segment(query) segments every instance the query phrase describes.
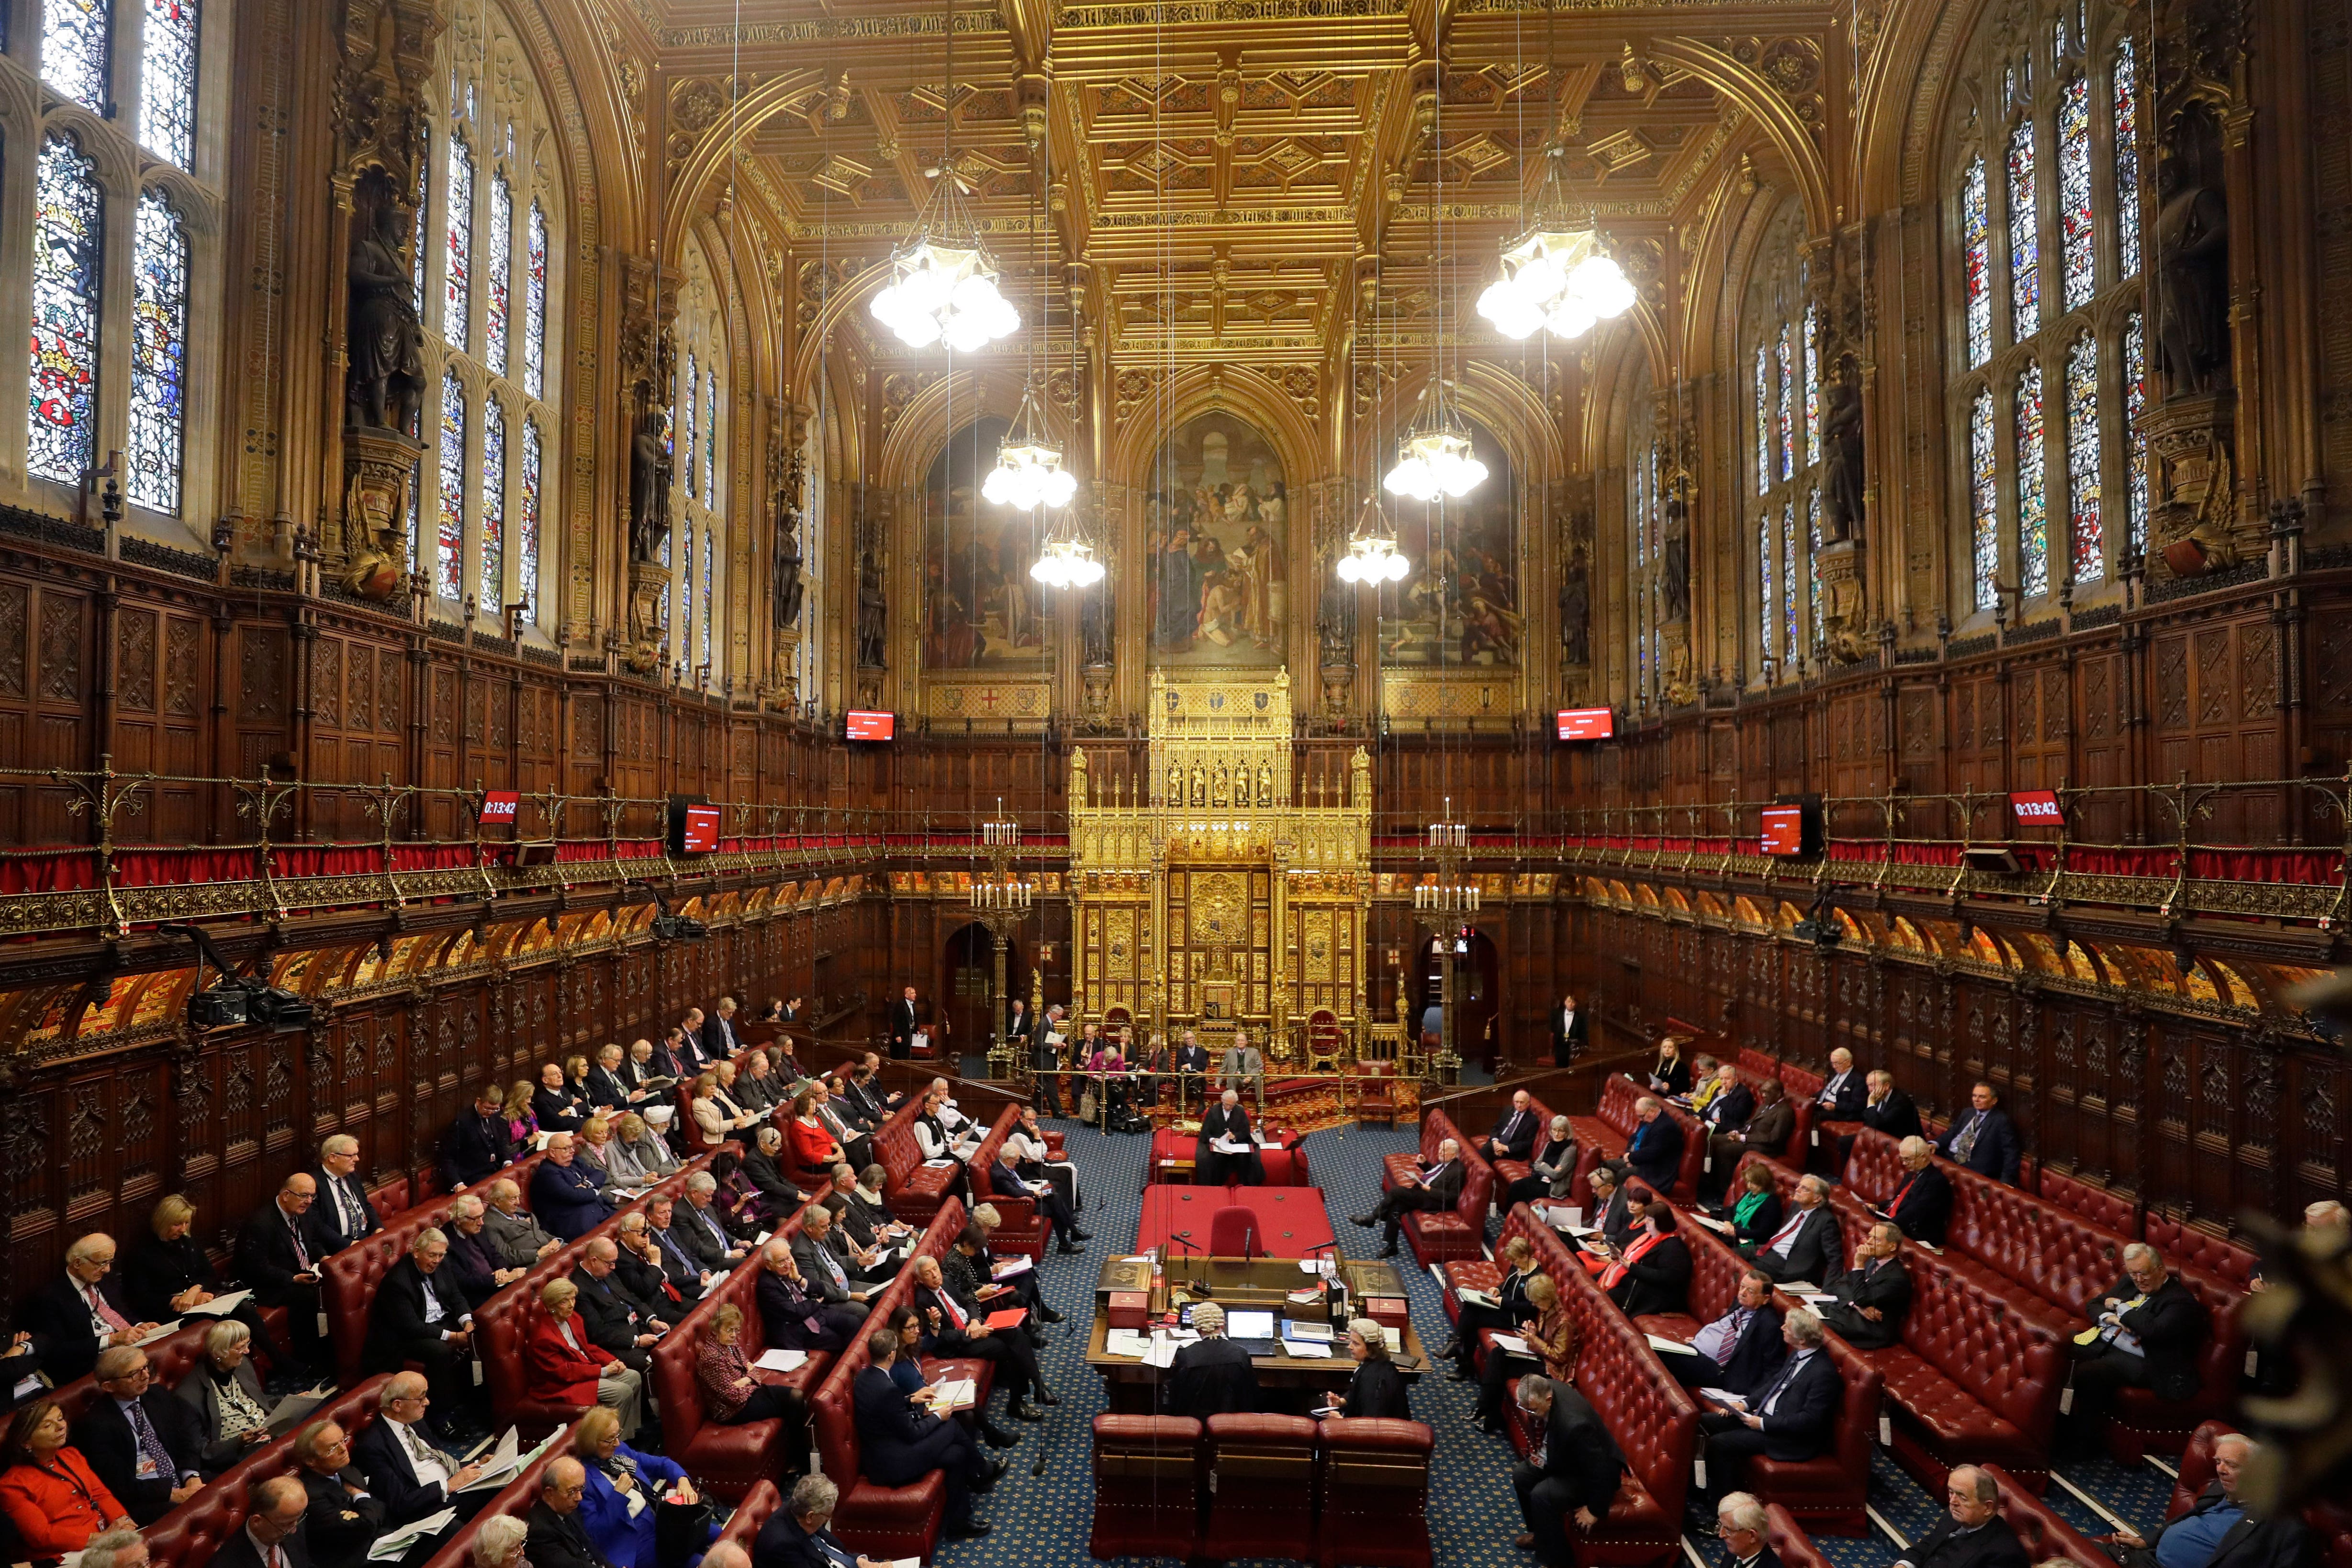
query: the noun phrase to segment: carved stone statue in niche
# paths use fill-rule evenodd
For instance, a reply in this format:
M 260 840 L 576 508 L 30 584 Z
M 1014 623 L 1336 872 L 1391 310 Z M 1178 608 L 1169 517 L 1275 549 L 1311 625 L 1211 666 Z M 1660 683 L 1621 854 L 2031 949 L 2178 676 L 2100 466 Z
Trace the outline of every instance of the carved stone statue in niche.
M 1337 668 L 1347 665 L 1354 658 L 1358 611 L 1357 590 L 1339 579 L 1335 571 L 1326 571 L 1320 595 L 1318 620 L 1319 656 L 1324 667 Z
M 857 592 L 857 607 L 855 627 L 856 663 L 862 667 L 878 668 L 886 667 L 887 623 L 887 609 L 881 563 L 870 549 L 861 556 Z
M 1114 662 L 1116 625 L 1112 579 L 1108 575 L 1081 597 L 1079 608 L 1079 634 L 1082 664 L 1090 667 L 1108 667 Z
M 2206 160 L 2197 155 L 2210 130 L 2201 117 L 2188 115 L 2176 123 L 2173 147 L 2160 159 L 2158 173 L 2159 208 L 2156 224 L 2158 348 L 2171 394 L 2211 392 L 2222 380 L 2229 360 L 2228 203 L 2220 181 L 2197 172 Z
M 401 255 L 406 230 L 397 205 L 388 199 L 378 202 L 369 221 L 354 226 L 349 263 L 347 419 L 355 426 L 406 432 L 415 424 L 424 389 L 421 325 L 412 300 L 412 271 Z
M 1860 536 L 1864 521 L 1864 410 L 1859 390 L 1853 379 L 1850 363 L 1843 363 L 1826 387 L 1822 421 L 1824 468 L 1822 490 L 1824 542 L 1837 542 Z
M 1670 623 L 1681 623 L 1688 618 L 1690 601 L 1689 533 L 1686 479 L 1676 478 L 1663 508 L 1663 583 L 1665 603 L 1665 619 Z
M 1589 616 L 1591 591 L 1586 552 L 1580 544 L 1574 549 L 1564 570 L 1558 597 L 1563 663 L 1578 666 L 1590 664 Z
M 671 456 L 663 450 L 664 412 L 649 405 L 639 415 L 632 433 L 630 455 L 630 526 L 631 559 L 640 563 L 656 563 L 669 531 L 669 489 L 671 479 Z

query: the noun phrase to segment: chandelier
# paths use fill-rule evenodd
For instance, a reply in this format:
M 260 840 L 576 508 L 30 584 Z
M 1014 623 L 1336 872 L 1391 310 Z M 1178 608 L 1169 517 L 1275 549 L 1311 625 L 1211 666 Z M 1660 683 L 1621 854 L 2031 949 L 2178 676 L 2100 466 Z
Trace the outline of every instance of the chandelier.
M 1045 432 L 1033 379 L 1025 387 L 1020 409 L 1013 426 L 1000 443 L 996 465 L 984 479 L 981 493 L 990 502 L 1021 510 L 1033 510 L 1042 506 L 1055 510 L 1067 506 L 1076 493 L 1076 477 L 1062 467 L 1063 453 Z
M 1413 888 L 1415 912 L 1450 916 L 1475 914 L 1480 908 L 1480 889 L 1475 880 L 1462 878 L 1459 872 L 1460 858 L 1467 848 L 1467 825 L 1460 822 L 1442 820 L 1428 825 L 1427 844 L 1440 864 L 1435 883 L 1418 885 Z M 1450 796 L 1444 804 L 1450 816 Z
M 1087 587 L 1102 580 L 1107 570 L 1085 536 L 1074 509 L 1049 522 L 1045 538 L 1041 544 L 1038 558 L 1030 567 L 1031 577 L 1045 586 L 1066 589 Z
M 1377 584 L 1382 582 L 1400 582 L 1410 573 L 1410 561 L 1398 550 L 1395 535 L 1376 497 L 1368 496 L 1360 508 L 1344 555 L 1337 562 L 1336 570 L 1340 580 L 1352 584 Z
M 998 266 L 980 239 L 978 229 L 962 199 L 967 190 L 950 159 L 935 172 L 938 184 L 911 239 L 890 257 L 891 279 L 870 302 L 871 314 L 910 347 L 920 348 L 943 341 L 954 352 L 971 352 L 1020 329 L 1022 315 L 998 290 Z
M 1422 408 L 1416 412 L 1414 426 L 1400 443 L 1398 459 L 1384 477 L 1383 485 L 1388 491 L 1426 503 L 1441 495 L 1457 500 L 1482 483 L 1488 474 L 1486 465 L 1475 457 L 1471 438 L 1454 417 L 1446 397 L 1448 383 L 1440 378 L 1424 390 Z
M 1475 309 L 1506 336 L 1521 341 L 1543 327 L 1564 340 L 1580 337 L 1600 321 L 1619 317 L 1635 301 L 1635 289 L 1613 258 L 1609 256 L 1592 222 L 1569 201 L 1564 168 L 1566 149 L 1557 142 L 1548 150 L 1548 170 L 1538 197 L 1534 226 L 1500 258 L 1504 275 L 1482 292 Z

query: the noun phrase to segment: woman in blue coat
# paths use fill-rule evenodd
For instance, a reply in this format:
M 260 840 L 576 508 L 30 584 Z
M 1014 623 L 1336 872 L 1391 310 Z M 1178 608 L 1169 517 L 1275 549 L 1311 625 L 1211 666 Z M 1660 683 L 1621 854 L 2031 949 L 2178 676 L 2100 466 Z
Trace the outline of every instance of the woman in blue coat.
M 578 1512 L 594 1551 L 619 1568 L 663 1568 L 658 1553 L 656 1515 L 665 1501 L 690 1506 L 700 1500 L 680 1466 L 667 1458 L 639 1451 L 620 1441 L 617 1413 L 601 1406 L 580 1419 L 572 1449 L 586 1471 L 586 1484 Z M 698 1562 L 702 1550 L 717 1533 L 715 1526 L 696 1544 L 689 1562 Z

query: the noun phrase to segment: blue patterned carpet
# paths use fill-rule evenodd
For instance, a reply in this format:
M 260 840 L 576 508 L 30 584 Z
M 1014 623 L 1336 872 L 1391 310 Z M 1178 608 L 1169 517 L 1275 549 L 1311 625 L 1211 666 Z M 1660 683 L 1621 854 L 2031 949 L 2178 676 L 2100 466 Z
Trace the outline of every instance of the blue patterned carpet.
M 1065 1398 L 1043 1424 L 1018 1426 L 1024 1440 L 1003 1454 L 1012 1468 L 977 1510 L 995 1527 L 984 1542 L 943 1542 L 936 1561 L 945 1568 L 1040 1568 L 1087 1563 L 1092 1506 L 1090 1437 L 1092 1417 L 1106 1408 L 1103 1386 L 1083 1360 L 1099 1260 L 1130 1247 L 1135 1237 L 1148 1138 L 1105 1135 L 1073 1122 L 1059 1121 L 1087 1197 L 1080 1225 L 1093 1235 L 1085 1258 L 1047 1257 L 1042 1274 L 1047 1300 L 1066 1317 L 1041 1358 L 1049 1385 Z M 1522 1568 L 1534 1561 L 1510 1545 L 1522 1526 L 1509 1480 L 1510 1449 L 1505 1439 L 1483 1436 L 1474 1424 L 1475 1384 L 1454 1383 L 1444 1369 L 1424 1374 L 1411 1394 L 1415 1414 L 1436 1432 L 1429 1514 L 1436 1560 L 1442 1568 Z M 1370 1206 L 1379 1192 L 1382 1156 L 1418 1146 L 1414 1131 L 1348 1127 L 1310 1134 L 1308 1161 L 1324 1193 L 1342 1249 L 1350 1257 L 1370 1258 L 1380 1248 L 1380 1232 L 1349 1225 L 1348 1215 Z M 2160 1521 L 2171 1480 L 2158 1470 L 2125 1471 L 2103 1458 L 2061 1466 L 2063 1477 L 2143 1531 Z M 1875 1512 L 1907 1542 L 1930 1529 L 1941 1507 L 1881 1453 L 1875 1464 L 1872 1500 Z M 1416 1329 L 1433 1350 L 1450 1331 L 1434 1279 L 1412 1266 L 1409 1250 L 1402 1258 Z M 1838 1568 L 1884 1568 L 1899 1555 L 1895 1542 L 1875 1532 L 1861 1538 L 1818 1537 L 1817 1543 Z M 2085 1531 L 2104 1532 L 2113 1526 L 2058 1485 L 2048 1500 L 2061 1515 Z M 1685 1540 L 1711 1565 L 1721 1556 L 1713 1541 Z

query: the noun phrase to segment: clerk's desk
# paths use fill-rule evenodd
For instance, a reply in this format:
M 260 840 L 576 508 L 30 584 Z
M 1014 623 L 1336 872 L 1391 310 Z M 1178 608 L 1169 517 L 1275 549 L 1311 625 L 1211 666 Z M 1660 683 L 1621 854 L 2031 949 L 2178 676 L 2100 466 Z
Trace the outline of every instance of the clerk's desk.
M 1175 1302 L 1212 1300 L 1223 1307 L 1265 1310 L 1285 1316 L 1328 1321 L 1321 1307 L 1293 1307 L 1287 1293 L 1320 1280 L 1301 1271 L 1297 1259 L 1173 1257 L 1168 1261 L 1166 1283 L 1154 1292 L 1149 1258 L 1109 1258 L 1102 1264 L 1086 1362 L 1104 1377 L 1109 1407 L 1117 1414 L 1153 1413 L 1158 1409 L 1159 1386 L 1171 1373 L 1134 1358 L 1111 1355 L 1106 1351 L 1109 1295 L 1115 1291 L 1151 1292 L 1150 1315 L 1155 1320 Z M 1344 1394 L 1357 1366 L 1347 1352 L 1345 1334 L 1335 1330 L 1330 1360 L 1299 1359 L 1281 1353 L 1253 1358 L 1261 1389 L 1270 1392 L 1269 1405 L 1305 1409 Z M 1355 1300 L 1370 1296 L 1406 1297 L 1396 1269 L 1385 1261 L 1340 1259 L 1340 1274 Z M 1431 1366 L 1416 1331 L 1407 1323 L 1402 1346 L 1391 1346 L 1391 1360 L 1409 1384 Z

